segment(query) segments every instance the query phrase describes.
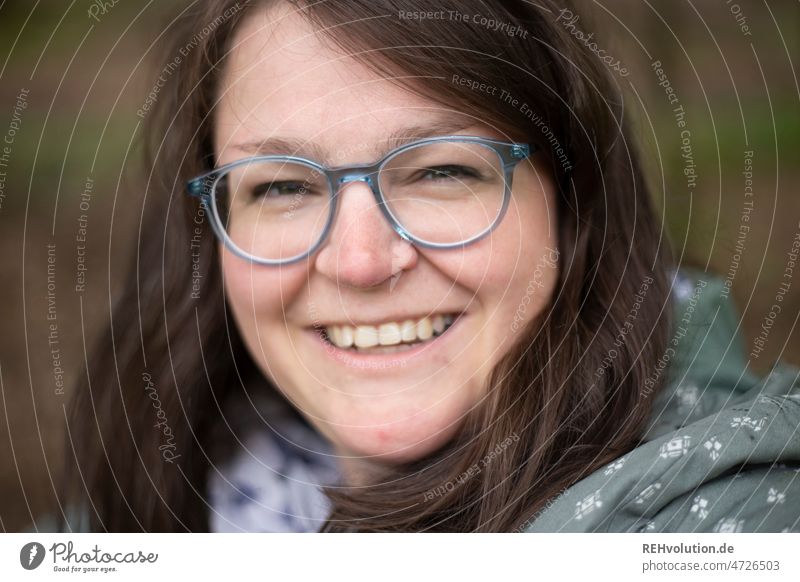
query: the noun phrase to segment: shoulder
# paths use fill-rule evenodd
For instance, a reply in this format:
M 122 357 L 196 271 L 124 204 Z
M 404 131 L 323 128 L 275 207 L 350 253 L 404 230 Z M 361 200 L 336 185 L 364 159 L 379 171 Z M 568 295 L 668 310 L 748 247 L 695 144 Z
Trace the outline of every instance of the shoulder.
M 800 435 L 796 429 L 800 424 L 800 393 L 779 395 L 762 395 L 745 404 L 734 405 L 673 432 L 648 441 L 569 488 L 528 525 L 524 531 L 685 532 L 740 531 L 800 531 Z
M 636 520 L 617 524 L 628 530 L 649 532 L 779 532 L 800 531 L 800 435 L 797 431 L 800 421 L 800 393 L 770 394 L 769 390 L 777 390 L 779 372 L 773 371 L 775 382 L 759 385 L 760 394 L 751 401 L 735 404 L 654 442 L 652 447 L 658 447 L 658 458 L 652 462 L 664 471 L 650 483 L 651 491 L 640 490 L 632 503 L 625 507 L 624 515 Z M 652 504 L 641 499 L 663 487 L 665 495 L 658 497 L 652 494 Z M 798 369 L 784 367 L 783 372 L 797 380 Z
M 788 465 L 780 463 L 759 465 L 706 482 L 696 489 L 673 500 L 637 530 L 644 532 L 708 532 L 723 533 L 746 532 L 800 532 L 800 464 Z
M 799 531 L 800 503 L 800 369 L 779 361 L 763 379 L 751 372 L 739 328 L 739 318 L 722 279 L 695 270 L 677 270 L 674 284 L 675 314 L 666 386 L 655 398 L 649 429 L 639 446 L 565 490 L 523 526 L 525 531 L 696 531 Z

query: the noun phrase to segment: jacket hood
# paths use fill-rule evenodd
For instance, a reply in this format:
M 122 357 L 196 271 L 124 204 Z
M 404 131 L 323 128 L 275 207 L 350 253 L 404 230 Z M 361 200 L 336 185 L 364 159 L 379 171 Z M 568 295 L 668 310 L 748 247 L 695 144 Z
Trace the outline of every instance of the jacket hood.
M 654 374 L 665 374 L 664 388 L 656 395 L 648 428 L 641 445 L 562 492 L 520 528 L 526 532 L 649 531 L 673 532 L 800 531 L 800 369 L 778 361 L 764 378 L 751 372 L 740 328 L 740 320 L 722 280 L 700 271 L 682 269 L 677 272 L 673 294 L 675 307 L 671 341 Z

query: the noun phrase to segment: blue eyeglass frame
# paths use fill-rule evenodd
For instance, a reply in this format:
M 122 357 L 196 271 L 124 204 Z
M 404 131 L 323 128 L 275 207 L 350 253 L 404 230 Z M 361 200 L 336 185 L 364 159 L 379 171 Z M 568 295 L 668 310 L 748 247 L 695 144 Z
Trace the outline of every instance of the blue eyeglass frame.
M 452 135 L 427 138 L 408 143 L 390 151 L 375 163 L 330 168 L 308 159 L 294 156 L 276 155 L 255 156 L 232 162 L 198 176 L 188 181 L 186 187 L 189 195 L 200 199 L 205 209 L 211 213 L 214 233 L 232 253 L 241 258 L 263 265 L 286 265 L 306 259 L 318 250 L 328 237 L 337 213 L 340 190 L 346 183 L 362 181 L 369 186 L 383 214 L 395 232 L 403 239 L 413 244 L 432 249 L 447 249 L 463 247 L 473 243 L 488 235 L 501 221 L 506 212 L 510 199 L 514 169 L 523 160 L 535 153 L 536 147 L 530 144 L 501 141 L 477 136 Z M 467 240 L 454 243 L 433 243 L 416 237 L 406 230 L 392 212 L 380 189 L 379 175 L 384 166 L 395 157 L 411 149 L 439 142 L 469 143 L 482 145 L 495 152 L 501 160 L 504 173 L 504 195 L 501 208 L 493 223 L 481 232 Z M 310 167 L 326 177 L 331 200 L 328 217 L 318 241 L 306 252 L 284 259 L 267 259 L 253 255 L 242 250 L 228 236 L 217 210 L 216 193 L 218 182 L 236 167 L 262 161 L 298 163 Z

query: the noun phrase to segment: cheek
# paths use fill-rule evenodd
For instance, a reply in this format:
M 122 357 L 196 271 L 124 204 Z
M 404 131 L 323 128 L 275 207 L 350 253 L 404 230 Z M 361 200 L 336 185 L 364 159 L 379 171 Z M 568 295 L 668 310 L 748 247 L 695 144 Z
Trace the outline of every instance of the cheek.
M 248 325 L 243 317 L 246 314 L 260 311 L 259 302 L 256 298 L 255 289 L 261 286 L 258 280 L 259 276 L 247 262 L 243 261 L 225 251 L 222 254 L 221 264 L 227 300 L 241 327 L 246 328 L 252 327 L 252 324 Z M 252 317 L 246 319 L 252 320 Z
M 540 192 L 536 192 L 533 196 L 510 206 L 507 227 L 502 233 L 498 233 L 498 252 L 493 263 L 493 270 L 496 280 L 506 284 L 511 294 L 520 295 L 522 287 L 528 289 L 532 282 L 540 289 L 547 290 L 554 285 L 558 271 L 557 228 L 551 198 Z
M 479 317 L 483 340 L 478 345 L 492 353 L 503 352 L 498 347 L 514 341 L 523 327 L 542 313 L 550 301 L 558 279 L 559 269 L 558 233 L 552 195 L 542 189 L 542 184 L 537 180 L 520 184 L 520 194 L 514 196 L 502 221 L 491 234 L 479 242 L 451 255 L 439 253 L 432 259 L 455 283 L 468 291 L 473 298 L 471 307 Z
M 482 240 L 461 250 L 432 255 L 431 260 L 454 281 L 471 292 L 484 306 L 491 305 L 497 308 L 510 303 L 518 303 L 530 282 L 535 279 L 538 287 L 549 289 L 554 285 L 558 271 L 557 228 L 554 219 L 555 214 L 551 199 L 535 187 L 529 196 L 513 196 L 504 218 L 491 234 Z
M 267 327 L 275 328 L 279 323 L 283 329 L 284 315 L 290 303 L 289 298 L 297 297 L 305 273 L 302 268 L 292 267 L 279 269 L 252 264 L 233 255 L 223 248 L 220 254 L 226 297 L 239 327 L 248 344 L 259 339 L 255 336 L 260 332 L 265 332 Z M 271 333 L 279 332 L 279 329 L 270 329 Z
M 514 189 L 506 215 L 493 233 L 491 242 L 493 247 L 487 280 L 494 290 L 501 286 L 508 291 L 512 302 L 519 300 L 520 287 L 525 288 L 533 278 L 539 280 L 547 288 L 554 280 L 552 271 L 557 271 L 557 256 L 553 259 L 556 254 L 558 229 L 556 219 L 554 188 L 548 174 L 523 168 L 515 174 Z M 548 266 L 547 273 L 542 269 Z

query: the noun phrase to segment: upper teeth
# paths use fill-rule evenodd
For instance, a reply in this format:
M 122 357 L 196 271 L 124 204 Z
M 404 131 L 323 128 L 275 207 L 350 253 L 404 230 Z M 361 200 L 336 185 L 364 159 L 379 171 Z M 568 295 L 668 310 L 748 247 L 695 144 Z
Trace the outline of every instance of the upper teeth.
M 347 325 L 331 326 L 326 327 L 327 336 L 336 347 L 345 348 L 355 346 L 359 348 L 368 348 L 378 346 L 388 346 L 427 340 L 434 335 L 441 334 L 453 321 L 454 317 L 450 315 L 437 315 L 416 320 L 408 320 L 401 322 L 388 322 L 377 326 L 367 325 L 351 326 Z

